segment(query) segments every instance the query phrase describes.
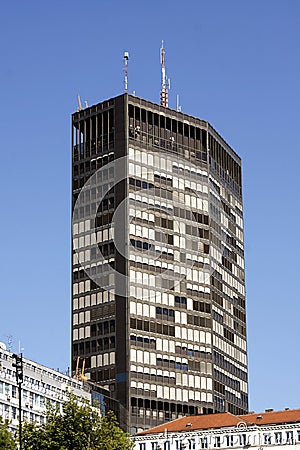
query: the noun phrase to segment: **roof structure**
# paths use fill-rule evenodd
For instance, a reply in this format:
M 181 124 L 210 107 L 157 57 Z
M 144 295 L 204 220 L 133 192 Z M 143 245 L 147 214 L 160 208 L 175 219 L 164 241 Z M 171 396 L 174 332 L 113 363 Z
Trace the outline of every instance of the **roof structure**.
M 288 424 L 293 423 L 300 422 L 300 408 L 295 410 L 271 411 L 266 411 L 262 413 L 253 413 L 241 416 L 242 419 L 249 424 L 263 425 L 280 424 Z
M 225 413 L 207 414 L 195 416 L 186 416 L 182 418 L 178 419 L 142 432 L 137 435 L 153 434 L 167 432 L 193 431 L 200 429 L 206 429 L 228 427 L 235 426 L 241 422 L 241 418 L 230 413 L 227 412 Z
M 177 432 L 201 430 L 214 429 L 226 427 L 233 427 L 241 424 L 250 425 L 258 425 L 285 424 L 300 422 L 300 409 L 295 410 L 273 411 L 268 411 L 261 413 L 254 413 L 238 416 L 236 416 L 228 412 L 224 413 L 211 414 L 194 416 L 187 416 L 136 434 L 139 436 L 143 435 Z

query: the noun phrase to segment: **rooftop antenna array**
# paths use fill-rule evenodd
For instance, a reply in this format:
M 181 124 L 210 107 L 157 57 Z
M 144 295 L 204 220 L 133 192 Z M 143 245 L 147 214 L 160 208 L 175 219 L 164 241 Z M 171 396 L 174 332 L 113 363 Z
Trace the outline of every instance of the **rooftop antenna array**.
M 165 62 L 165 52 L 163 42 L 162 40 L 162 46 L 160 50 L 161 73 L 161 80 L 160 101 L 160 105 L 166 107 L 168 107 L 168 92 L 170 88 L 170 79 L 166 77 Z
M 126 50 L 124 53 L 123 59 L 124 63 L 124 92 L 127 93 L 128 93 L 128 66 L 129 54 Z
M 88 108 L 88 102 L 86 100 L 84 101 L 85 105 L 85 108 L 82 105 L 81 98 L 80 94 L 77 95 L 78 107 L 77 112 L 82 111 L 83 109 Z
M 78 107 L 79 111 L 83 110 L 83 106 L 82 106 L 80 94 L 77 95 Z
M 182 109 L 181 108 L 180 99 L 179 101 L 179 96 L 177 93 L 176 100 L 176 110 L 179 112 L 181 112 Z
M 8 351 L 11 352 L 13 340 L 13 336 L 12 335 L 8 335 L 7 337 Z

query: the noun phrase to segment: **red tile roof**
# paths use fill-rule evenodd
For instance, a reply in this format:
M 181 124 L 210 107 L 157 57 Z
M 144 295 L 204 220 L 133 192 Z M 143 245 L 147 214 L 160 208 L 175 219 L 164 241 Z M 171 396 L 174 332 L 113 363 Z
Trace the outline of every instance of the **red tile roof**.
M 227 427 L 233 427 L 244 422 L 247 425 L 263 425 L 280 424 L 300 422 L 300 409 L 295 410 L 271 411 L 260 413 L 254 413 L 238 416 L 236 416 L 230 413 L 221 413 L 193 416 L 188 416 L 174 420 L 145 431 L 138 433 L 137 435 L 155 434 L 167 432 L 178 432 Z
M 193 416 L 188 416 L 181 418 L 175 420 L 148 430 L 138 433 L 138 435 L 150 434 L 168 432 L 189 431 L 201 429 L 205 429 L 227 427 L 235 426 L 242 421 L 238 416 L 235 416 L 230 413 L 215 413 L 217 414 L 212 414 Z
M 241 416 L 248 424 L 255 423 L 256 425 L 277 424 L 300 422 L 300 409 L 295 410 L 273 411 L 269 411 L 261 413 L 253 413 Z

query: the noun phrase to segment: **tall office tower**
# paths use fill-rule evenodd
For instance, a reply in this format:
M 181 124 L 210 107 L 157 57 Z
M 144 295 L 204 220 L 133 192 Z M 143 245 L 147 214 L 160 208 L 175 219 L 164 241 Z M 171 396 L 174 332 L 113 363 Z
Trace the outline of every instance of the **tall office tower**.
M 148 428 L 183 415 L 228 411 L 237 414 L 247 413 L 248 407 L 242 195 L 240 158 L 208 122 L 128 94 L 123 95 L 73 113 L 73 289 L 72 354 L 74 371 L 77 358 L 84 358 L 87 378 L 109 388 L 112 396 L 119 400 L 128 412 L 128 426 L 132 432 Z

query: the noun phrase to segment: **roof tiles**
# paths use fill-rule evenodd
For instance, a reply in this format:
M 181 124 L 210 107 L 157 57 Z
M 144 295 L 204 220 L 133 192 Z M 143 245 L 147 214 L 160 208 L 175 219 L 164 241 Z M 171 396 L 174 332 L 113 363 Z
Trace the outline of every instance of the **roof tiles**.
M 188 416 L 181 418 L 175 420 L 148 430 L 147 430 L 137 434 L 139 435 L 169 432 L 188 431 L 201 429 L 205 429 L 227 427 L 235 426 L 242 421 L 238 416 L 225 412 L 227 413 L 220 413 L 203 415 L 193 416 Z
M 300 409 L 295 410 L 273 411 L 269 411 L 261 413 L 253 413 L 241 416 L 248 424 L 253 423 L 259 425 L 281 424 L 288 423 L 300 422 Z
M 193 416 L 188 416 L 174 420 L 145 431 L 138 433 L 138 435 L 157 434 L 167 432 L 178 432 L 200 430 L 228 427 L 233 427 L 243 423 L 247 425 L 261 425 L 284 424 L 300 422 L 300 409 L 295 410 L 271 411 L 260 413 L 254 413 L 238 416 L 236 416 L 230 413 L 221 413 Z

